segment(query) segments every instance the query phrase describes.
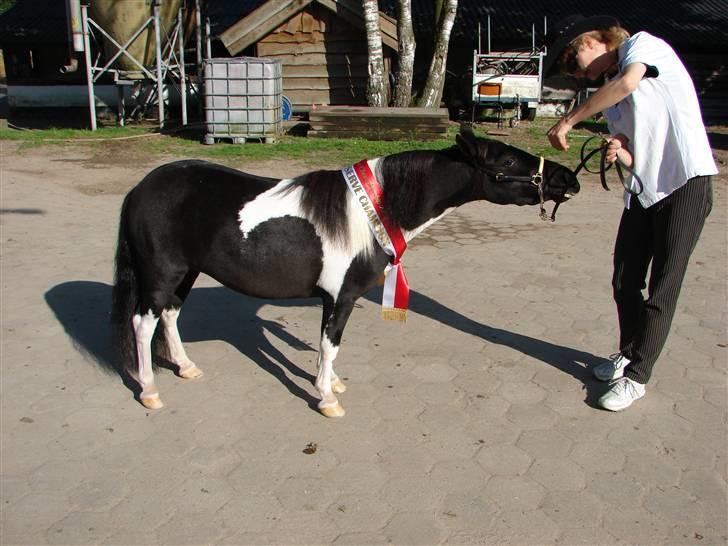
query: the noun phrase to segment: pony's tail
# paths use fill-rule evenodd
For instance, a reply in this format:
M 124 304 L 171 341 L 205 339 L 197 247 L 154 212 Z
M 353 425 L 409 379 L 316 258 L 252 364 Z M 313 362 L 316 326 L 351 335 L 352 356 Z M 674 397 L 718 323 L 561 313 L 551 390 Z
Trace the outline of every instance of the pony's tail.
M 129 195 L 127 195 L 123 203 L 120 217 L 118 241 L 115 259 L 115 270 L 114 285 L 112 291 L 112 311 L 111 315 L 113 339 L 122 370 L 136 378 L 138 367 L 135 335 L 132 322 L 133 316 L 139 306 L 139 288 L 128 233 L 127 224 Z

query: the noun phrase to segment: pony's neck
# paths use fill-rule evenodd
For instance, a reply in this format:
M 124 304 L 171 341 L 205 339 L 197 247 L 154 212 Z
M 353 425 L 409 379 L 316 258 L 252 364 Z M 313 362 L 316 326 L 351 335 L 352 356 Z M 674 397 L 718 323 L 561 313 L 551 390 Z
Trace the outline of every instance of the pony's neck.
M 458 207 L 451 207 L 446 209 L 438 216 L 431 218 L 416 228 L 412 230 L 403 230 L 403 232 L 405 239 L 408 243 L 429 227 L 438 221 L 446 216 Z
M 407 233 L 407 238 L 411 239 L 453 209 L 477 198 L 473 189 L 473 170 L 455 156 L 453 150 L 437 151 L 406 152 L 383 158 L 378 162 L 377 174 L 384 188 L 384 197 L 383 202 L 385 213 Z

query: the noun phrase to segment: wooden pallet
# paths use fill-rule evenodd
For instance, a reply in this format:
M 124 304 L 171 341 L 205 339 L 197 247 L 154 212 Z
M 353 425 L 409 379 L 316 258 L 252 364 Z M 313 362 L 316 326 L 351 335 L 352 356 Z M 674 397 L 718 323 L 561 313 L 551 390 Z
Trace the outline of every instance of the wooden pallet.
M 447 109 L 421 108 L 381 108 L 346 106 L 325 106 L 312 109 L 309 113 L 309 120 L 311 128 L 308 132 L 308 136 L 326 138 L 347 138 L 358 137 L 373 140 L 399 140 L 404 139 L 427 140 L 445 138 L 449 122 Z

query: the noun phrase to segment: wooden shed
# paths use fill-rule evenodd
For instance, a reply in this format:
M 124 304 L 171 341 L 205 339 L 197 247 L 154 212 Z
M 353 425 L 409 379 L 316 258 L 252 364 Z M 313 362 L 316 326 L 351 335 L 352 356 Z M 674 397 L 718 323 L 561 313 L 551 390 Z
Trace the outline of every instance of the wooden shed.
M 367 44 L 362 7 L 358 0 L 272 0 L 262 5 L 218 35 L 218 40 L 232 56 L 244 54 L 281 59 L 283 69 L 283 93 L 291 101 L 294 111 L 307 111 L 314 105 L 365 105 L 367 81 Z M 380 30 L 383 44 L 385 71 L 390 74 L 397 52 L 396 20 L 380 12 Z

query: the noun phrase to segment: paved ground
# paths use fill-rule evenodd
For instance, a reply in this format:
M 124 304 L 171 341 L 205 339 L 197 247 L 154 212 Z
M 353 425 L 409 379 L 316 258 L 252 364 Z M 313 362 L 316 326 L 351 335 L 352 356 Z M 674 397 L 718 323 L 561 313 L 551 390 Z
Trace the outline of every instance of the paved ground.
M 180 320 L 190 356 L 206 371 L 203 379 L 186 381 L 161 368 L 157 381 L 166 407 L 154 413 L 140 406 L 110 367 L 108 309 L 121 186 L 128 186 L 164 158 L 104 164 L 88 149 L 50 146 L 26 150 L 2 141 L 1 232 L 2 363 L 1 544 L 681 544 L 726 545 L 727 198 L 726 177 L 716 180 L 715 207 L 690 265 L 672 335 L 645 398 L 625 413 L 613 414 L 593 407 L 604 386 L 591 379 L 589 368 L 616 349 L 616 317 L 610 293 L 611 247 L 622 205 L 617 190 L 607 194 L 591 179 L 576 200 L 562 207 L 556 225 L 540 223 L 536 209 L 472 204 L 438 223 L 409 249 L 404 259 L 413 292 L 410 319 L 406 327 L 380 321 L 376 292 L 361 300 L 347 328 L 336 368 L 350 387 L 340 398 L 348 414 L 339 421 L 318 415 L 313 385 L 320 308 L 315 301 L 271 302 L 243 298 L 203 278 L 192 293 Z M 294 174 L 299 167 L 277 165 L 280 176 Z M 271 174 L 269 165 L 248 165 L 250 171 Z

